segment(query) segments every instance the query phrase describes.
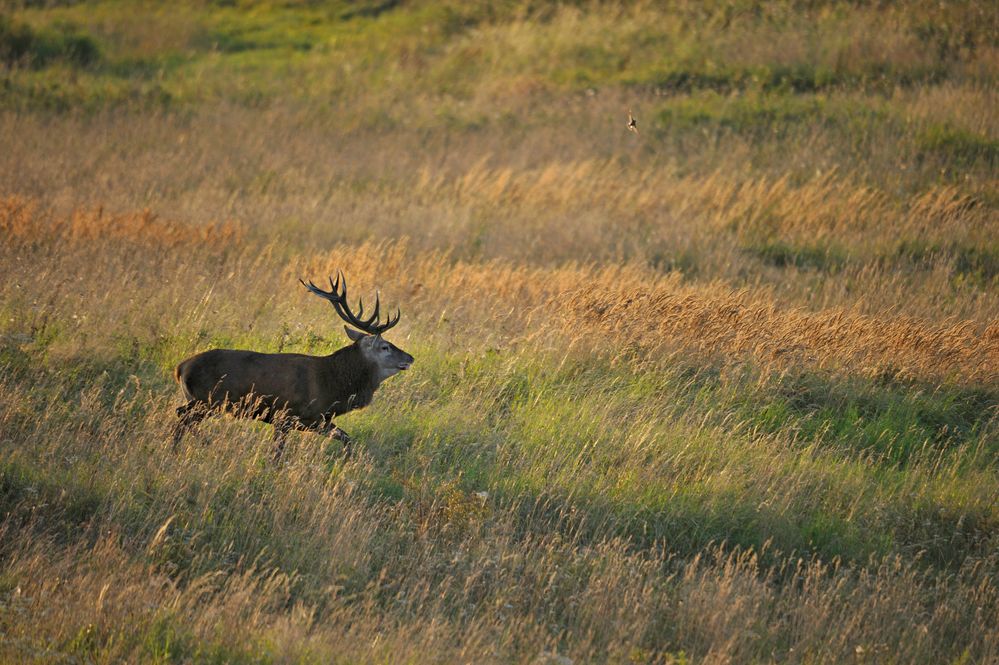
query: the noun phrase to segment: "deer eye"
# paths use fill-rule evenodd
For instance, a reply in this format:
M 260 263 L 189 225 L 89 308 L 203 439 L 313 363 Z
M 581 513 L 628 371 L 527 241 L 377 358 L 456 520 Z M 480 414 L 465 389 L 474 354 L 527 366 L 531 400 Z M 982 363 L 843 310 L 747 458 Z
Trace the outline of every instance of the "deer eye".
M 382 345 L 381 350 L 384 351 L 388 351 L 389 349 L 388 345 Z

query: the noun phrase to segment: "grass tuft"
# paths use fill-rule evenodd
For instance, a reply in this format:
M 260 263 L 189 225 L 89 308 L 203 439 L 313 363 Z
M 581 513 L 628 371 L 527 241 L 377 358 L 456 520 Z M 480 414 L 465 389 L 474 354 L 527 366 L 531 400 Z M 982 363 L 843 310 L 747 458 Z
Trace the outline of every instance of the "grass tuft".
M 0 661 L 289 663 L 502 662 L 533 663 L 999 662 L 999 305 L 995 11 L 987 3 L 693 2 L 205 2 L 166 6 L 100 1 L 20 4 L 0 19 L 0 573 Z M 387 337 L 417 358 L 413 368 L 384 382 L 370 406 L 337 419 L 357 443 L 348 461 L 340 441 L 294 432 L 277 464 L 270 427 L 229 417 L 208 419 L 173 449 L 171 437 L 182 398 L 172 370 L 184 357 L 214 347 L 326 355 L 348 342 L 334 312 L 299 286 L 343 269 L 354 293 L 402 308 L 403 318 Z

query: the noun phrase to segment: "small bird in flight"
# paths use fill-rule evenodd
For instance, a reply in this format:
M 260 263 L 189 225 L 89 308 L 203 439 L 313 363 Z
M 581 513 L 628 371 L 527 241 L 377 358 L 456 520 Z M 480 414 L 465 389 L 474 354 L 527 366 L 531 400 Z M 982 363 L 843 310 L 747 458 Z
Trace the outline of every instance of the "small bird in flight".
M 639 134 L 637 126 L 637 121 L 633 115 L 631 110 L 629 107 L 628 112 L 628 121 L 627 126 L 629 130 L 635 132 L 633 133 Z

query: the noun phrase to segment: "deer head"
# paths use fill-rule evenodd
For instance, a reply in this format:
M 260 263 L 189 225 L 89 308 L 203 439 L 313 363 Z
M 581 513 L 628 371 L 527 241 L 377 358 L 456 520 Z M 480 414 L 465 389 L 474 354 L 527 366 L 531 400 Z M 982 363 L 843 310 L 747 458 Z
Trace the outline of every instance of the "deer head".
M 311 282 L 300 281 L 306 289 L 329 302 L 342 320 L 348 324 L 345 329 L 347 335 L 359 349 L 368 363 L 376 368 L 378 383 L 397 373 L 410 367 L 414 360 L 412 356 L 381 337 L 383 333 L 397 324 L 401 316 L 401 311 L 397 309 L 395 317 L 389 316 L 383 324 L 380 320 L 380 300 L 377 291 L 373 311 L 367 319 L 362 318 L 364 314 L 363 300 L 359 299 L 358 311 L 355 315 L 348 304 L 346 279 L 339 270 L 335 280 L 330 276 L 331 291 L 324 291 Z

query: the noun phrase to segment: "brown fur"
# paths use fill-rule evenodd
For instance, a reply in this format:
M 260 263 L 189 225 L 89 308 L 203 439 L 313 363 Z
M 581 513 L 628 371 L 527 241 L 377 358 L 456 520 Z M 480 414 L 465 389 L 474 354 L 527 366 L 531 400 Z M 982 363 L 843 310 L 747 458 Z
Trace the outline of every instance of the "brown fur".
M 178 444 L 187 430 L 211 413 L 226 411 L 240 417 L 251 418 L 274 424 L 279 456 L 285 433 L 290 429 L 309 430 L 333 435 L 349 444 L 349 438 L 333 424 L 333 418 L 369 404 L 377 387 L 384 378 L 410 365 L 412 357 L 380 338 L 349 332 L 355 342 L 327 356 L 311 356 L 299 354 L 273 354 L 242 350 L 214 349 L 193 356 L 177 365 L 174 375 L 189 401 L 177 410 L 180 420 L 174 432 L 174 447 Z M 380 363 L 395 367 L 387 371 Z
M 189 400 L 205 404 L 214 409 L 221 408 L 270 422 L 277 411 L 286 410 L 288 415 L 294 417 L 302 428 L 310 429 L 326 424 L 333 417 L 369 404 L 376 387 L 376 368 L 364 359 L 358 344 L 354 343 L 328 356 L 310 356 L 298 354 L 269 354 L 250 351 L 217 349 L 195 355 L 177 366 L 175 375 Z M 242 412 L 250 407 L 251 413 Z

